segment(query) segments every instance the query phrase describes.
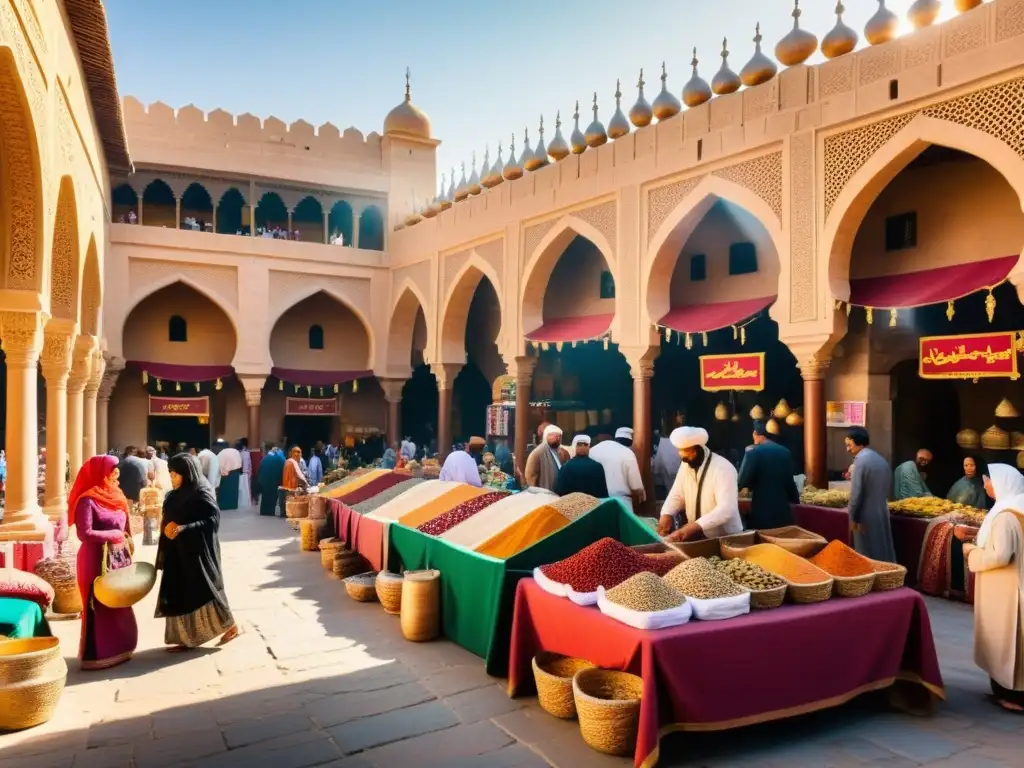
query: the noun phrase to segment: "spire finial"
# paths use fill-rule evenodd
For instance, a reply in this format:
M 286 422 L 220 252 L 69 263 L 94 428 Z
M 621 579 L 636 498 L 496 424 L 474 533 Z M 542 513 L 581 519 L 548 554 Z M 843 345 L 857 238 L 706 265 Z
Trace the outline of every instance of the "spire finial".
M 475 150 L 473 150 L 471 155 L 472 159 L 472 165 L 471 167 L 474 171 L 476 168 L 476 154 Z
M 724 64 L 727 64 L 727 60 L 730 53 L 728 48 L 727 38 L 723 38 L 722 49 L 721 55 Z
M 559 109 L 557 112 L 556 110 L 556 133 L 560 128 L 561 126 L 560 111 Z
M 405 89 L 405 102 L 411 102 L 411 70 L 407 65 L 405 75 L 406 82 Z
M 838 20 L 842 22 L 842 16 L 846 9 L 841 0 L 838 0 L 835 10 Z
M 540 115 L 539 126 L 539 138 L 542 144 L 543 143 L 544 129 L 544 120 L 543 115 Z
M 794 20 L 794 28 L 797 29 L 799 28 L 799 20 L 802 14 L 799 5 L 800 0 L 794 0 L 794 9 L 791 15 Z
M 514 161 L 515 157 L 515 137 L 513 132 L 511 136 L 510 148 L 511 158 L 510 162 Z
M 594 120 L 597 121 L 598 119 L 598 96 L 595 90 L 593 97 L 593 105 L 592 110 L 593 108 Z
M 662 63 L 662 69 L 661 80 L 664 88 L 667 81 L 667 73 L 666 64 L 664 60 Z
M 616 84 L 616 90 L 615 95 L 616 103 L 616 107 L 618 108 L 622 105 L 620 104 L 622 95 L 621 90 L 621 83 L 620 79 L 617 79 Z
M 643 94 L 643 89 L 646 83 L 645 83 L 643 75 L 643 67 L 640 70 L 637 86 L 641 95 Z
M 755 43 L 757 53 L 761 51 L 761 43 L 763 39 L 760 29 L 760 25 L 759 21 L 756 25 L 756 33 L 753 39 Z
M 524 127 L 524 134 L 523 138 L 524 146 L 528 148 L 530 141 L 529 143 L 528 132 L 528 127 Z
M 693 70 L 693 75 L 696 76 L 698 75 L 698 68 L 699 60 L 697 54 L 697 49 L 698 48 L 694 47 L 693 52 L 693 57 L 691 63 Z
M 574 119 L 576 128 L 578 129 L 579 113 L 579 102 L 577 99 L 575 103 Z

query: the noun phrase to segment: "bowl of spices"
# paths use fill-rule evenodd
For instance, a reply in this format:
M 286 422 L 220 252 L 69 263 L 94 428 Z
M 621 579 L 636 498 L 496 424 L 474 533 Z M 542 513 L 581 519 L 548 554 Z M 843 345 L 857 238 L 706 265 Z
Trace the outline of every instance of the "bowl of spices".
M 814 564 L 775 544 L 761 543 L 743 550 L 742 558 L 759 566 L 763 569 L 778 576 L 787 582 L 786 596 L 793 602 L 800 603 L 812 603 L 826 600 L 831 596 L 834 578 Z
M 786 582 L 776 575 L 765 570 L 754 563 L 738 558 L 723 560 L 719 558 L 712 558 L 711 562 L 719 570 L 740 586 L 750 590 L 752 608 L 767 609 L 780 607 L 784 600 L 787 587 Z
M 627 579 L 641 572 L 653 570 L 651 561 L 642 554 L 609 537 L 605 537 L 560 561 L 536 568 L 533 574 L 540 587 L 552 594 L 566 597 L 580 605 L 596 605 L 598 586 L 608 590 L 617 586 Z
M 872 561 L 839 540 L 834 540 L 814 556 L 808 560 L 834 578 L 833 593 L 842 597 L 860 597 L 871 591 L 875 580 L 875 571 Z

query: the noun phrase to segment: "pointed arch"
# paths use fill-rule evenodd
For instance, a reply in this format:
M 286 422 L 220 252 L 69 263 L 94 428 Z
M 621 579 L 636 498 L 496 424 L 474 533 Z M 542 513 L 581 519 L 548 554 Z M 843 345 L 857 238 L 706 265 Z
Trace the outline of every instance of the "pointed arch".
M 182 273 L 178 272 L 164 277 L 147 285 L 137 293 L 132 296 L 126 305 L 125 322 L 138 305 L 157 292 L 174 284 L 180 283 L 194 290 L 212 302 L 223 311 L 230 322 L 237 340 L 241 338 L 236 309 L 221 295 L 208 287 L 201 284 Z
M 375 205 L 369 205 L 359 214 L 359 235 L 356 247 L 360 249 L 382 251 L 385 245 L 384 226 L 384 219 L 381 210 Z
M 80 264 L 77 204 L 74 185 L 71 176 L 67 175 L 61 178 L 59 183 L 51 253 L 49 297 L 51 316 L 59 319 L 77 321 L 80 301 L 79 286 Z
M 346 370 L 370 370 L 374 369 L 375 339 L 372 326 L 363 312 L 346 297 L 331 289 L 315 285 L 293 297 L 269 322 L 270 333 L 267 340 L 269 357 L 276 366 L 283 368 L 306 368 L 320 370 L 333 369 L 330 357 L 339 352 L 339 333 L 344 337 L 351 346 L 351 334 L 339 330 L 337 318 L 332 322 L 328 311 L 324 307 L 313 313 L 315 320 L 324 320 L 325 344 L 322 350 L 325 354 L 318 357 L 316 365 L 307 365 L 296 360 L 284 360 L 309 351 L 308 341 L 310 337 L 310 317 L 306 316 L 284 328 L 281 321 L 304 303 L 322 297 L 339 306 L 351 314 L 362 328 L 366 340 L 365 349 L 365 360 L 346 362 Z M 286 333 L 286 339 L 281 340 L 280 333 Z M 276 347 L 279 355 L 273 355 Z
M 360 321 L 368 337 L 369 359 L 368 370 L 373 368 L 373 362 L 376 358 L 376 341 L 371 323 L 366 314 L 347 297 L 329 287 L 321 286 L 313 283 L 288 299 L 288 303 L 279 309 L 269 320 L 268 326 L 272 336 L 274 328 L 282 317 L 297 305 L 319 293 L 323 293 L 353 313 Z
M 98 254 L 95 235 L 90 236 L 83 268 L 81 299 L 80 322 L 82 332 L 94 336 L 99 336 L 100 318 L 103 296 L 103 283 Z
M 1024 211 L 1024 160 L 1006 144 L 988 133 L 944 120 L 918 115 L 875 153 L 852 176 L 836 199 L 826 220 L 818 250 L 818 268 L 825 271 L 833 299 L 848 300 L 850 293 L 849 272 L 854 240 L 870 207 L 887 185 L 921 153 L 931 145 L 937 145 L 964 152 L 986 162 L 1001 174 L 1017 195 Z M 1024 282 L 1019 263 L 1010 278 L 1020 289 Z
M 422 294 L 412 281 L 406 277 L 398 287 L 395 300 L 391 309 L 388 333 L 387 354 L 387 368 L 389 374 L 404 375 L 409 374 L 412 348 L 415 338 L 416 325 L 418 316 L 421 312 L 427 321 L 427 304 Z M 425 349 L 429 351 L 431 340 L 430 325 L 429 320 L 426 324 L 427 330 L 427 337 Z
M 466 357 L 465 340 L 466 326 L 472 301 L 481 280 L 486 279 L 491 285 L 497 295 L 501 321 L 498 337 L 499 342 L 504 334 L 506 313 L 500 288 L 501 282 L 495 269 L 483 259 L 479 255 L 475 250 L 471 250 L 468 258 L 454 277 L 450 291 L 443 305 L 437 349 L 440 361 L 447 363 L 465 361 Z

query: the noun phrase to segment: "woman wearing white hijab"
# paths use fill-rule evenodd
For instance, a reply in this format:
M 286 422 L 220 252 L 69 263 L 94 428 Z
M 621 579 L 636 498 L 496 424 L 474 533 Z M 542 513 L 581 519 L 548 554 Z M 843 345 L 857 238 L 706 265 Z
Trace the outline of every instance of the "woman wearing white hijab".
M 995 703 L 1005 711 L 1024 715 L 1024 476 L 1015 468 L 1005 464 L 990 464 L 984 480 L 985 490 L 996 502 L 980 528 L 976 544 L 965 544 L 964 553 L 970 571 L 976 574 L 975 609 L 975 662 L 990 675 Z

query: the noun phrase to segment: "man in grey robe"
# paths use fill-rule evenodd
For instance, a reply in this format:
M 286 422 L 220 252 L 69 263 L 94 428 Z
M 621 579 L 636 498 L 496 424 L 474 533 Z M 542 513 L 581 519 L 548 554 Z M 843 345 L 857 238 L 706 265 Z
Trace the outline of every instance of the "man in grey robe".
M 849 508 L 854 547 L 860 554 L 876 560 L 895 563 L 896 557 L 892 534 L 888 501 L 892 478 L 888 463 L 876 452 L 870 448 L 869 434 L 864 428 L 856 427 L 850 430 L 845 440 L 847 449 L 854 457 Z
M 894 500 L 900 500 L 912 498 L 929 497 L 933 495 L 926 484 L 927 470 L 934 457 L 929 450 L 922 448 L 917 451 L 915 458 L 898 466 L 894 473 L 893 496 Z

